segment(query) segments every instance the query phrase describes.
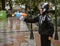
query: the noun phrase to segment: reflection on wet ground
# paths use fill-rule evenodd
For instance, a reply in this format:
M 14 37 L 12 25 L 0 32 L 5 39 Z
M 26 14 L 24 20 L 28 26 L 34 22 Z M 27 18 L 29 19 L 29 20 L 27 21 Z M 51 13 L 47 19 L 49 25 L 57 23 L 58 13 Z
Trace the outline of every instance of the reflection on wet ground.
M 32 41 L 30 38 L 30 31 L 25 32 L 27 31 L 20 31 L 20 26 L 19 28 L 20 21 L 19 20 L 15 20 L 17 19 L 15 18 L 10 19 L 12 18 L 8 18 L 8 20 L 1 20 L 0 23 L 0 45 L 3 46 L 40 46 L 40 38 L 39 40 L 40 37 L 37 31 L 35 32 L 34 33 L 34 39 Z M 60 32 L 58 33 L 60 34 Z M 60 39 L 60 35 L 59 36 Z M 18 24 L 16 24 L 16 23 L 17 23 Z M 17 25 L 17 28 L 16 26 Z
M 34 33 L 34 35 L 35 39 L 31 40 L 30 37 L 30 33 L 28 32 L 15 32 L 13 33 L 9 33 L 3 34 L 5 33 L 0 33 L 0 41 L 1 39 L 0 44 L 2 46 L 37 46 L 35 45 L 39 46 L 40 44 L 40 39 L 38 42 L 38 39 L 37 39 L 39 35 L 37 34 L 39 33 Z
M 20 21 L 15 18 L 8 18 L 8 20 L 5 21 L 5 20 L 0 21 L 0 44 L 1 46 L 28 46 L 28 45 L 31 45 L 31 46 L 36 46 L 35 38 L 34 40 L 30 40 L 30 32 L 24 29 L 25 27 L 23 28 L 23 30 L 28 32 L 24 32 L 22 31 L 22 28 L 20 33 Z M 17 24 L 16 24 L 17 23 Z M 23 25 L 24 26 L 24 25 Z M 26 25 L 25 25 L 26 26 Z M 33 41 L 33 42 L 32 42 Z M 31 43 L 30 43 L 31 42 Z

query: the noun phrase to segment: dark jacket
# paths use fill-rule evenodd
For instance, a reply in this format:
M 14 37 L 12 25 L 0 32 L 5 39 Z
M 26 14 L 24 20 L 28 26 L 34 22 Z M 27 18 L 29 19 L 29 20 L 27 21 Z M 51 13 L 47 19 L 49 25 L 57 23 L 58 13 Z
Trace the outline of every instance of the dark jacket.
M 51 21 L 47 19 L 50 17 L 46 16 L 44 16 L 46 17 L 42 16 L 44 19 L 43 18 L 42 20 L 40 15 L 39 15 L 34 18 L 33 19 L 29 18 L 27 19 L 26 17 L 25 21 L 31 23 L 33 23 L 38 22 L 39 24 L 39 32 L 38 30 L 39 34 L 44 35 L 48 35 L 52 36 L 54 31 L 54 27 L 52 22 L 51 24 Z M 42 21 L 42 22 L 41 23 L 41 21 Z

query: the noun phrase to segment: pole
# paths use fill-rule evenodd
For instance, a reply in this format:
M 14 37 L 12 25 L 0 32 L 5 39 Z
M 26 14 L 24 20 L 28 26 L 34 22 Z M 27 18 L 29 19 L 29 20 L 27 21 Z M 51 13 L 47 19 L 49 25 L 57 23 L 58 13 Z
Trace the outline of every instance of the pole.
M 55 0 L 55 40 L 58 40 L 58 36 L 57 27 L 57 0 Z
M 31 22 L 31 26 L 30 35 L 30 39 L 34 39 L 33 31 L 32 27 L 33 29 L 32 24 Z M 31 9 L 32 5 L 31 2 L 32 4 L 32 0 L 30 0 L 30 15 L 32 20 L 32 11 L 31 13 L 32 7 Z

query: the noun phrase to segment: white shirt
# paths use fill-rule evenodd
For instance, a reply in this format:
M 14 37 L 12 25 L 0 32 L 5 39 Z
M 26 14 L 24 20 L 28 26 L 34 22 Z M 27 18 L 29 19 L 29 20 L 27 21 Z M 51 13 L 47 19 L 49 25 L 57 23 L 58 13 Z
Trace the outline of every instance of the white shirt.
M 42 25 L 43 21 L 45 21 L 46 15 L 44 16 L 41 15 L 40 18 L 40 22 Z M 51 18 L 50 17 L 46 18 L 49 20 L 47 21 L 51 21 Z

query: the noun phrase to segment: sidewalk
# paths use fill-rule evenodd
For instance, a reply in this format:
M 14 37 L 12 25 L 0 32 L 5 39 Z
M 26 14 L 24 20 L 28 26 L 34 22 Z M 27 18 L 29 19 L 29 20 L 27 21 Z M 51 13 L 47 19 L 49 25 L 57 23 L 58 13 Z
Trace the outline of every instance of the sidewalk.
M 11 27 L 8 27 L 9 28 L 6 27 L 4 27 L 8 29 L 7 30 L 7 34 L 5 29 L 4 31 L 4 28 L 2 26 L 4 26 L 3 23 L 5 22 L 1 21 L 3 22 L 0 22 L 1 25 L 0 26 L 1 27 L 0 32 L 0 45 L 3 46 L 41 46 L 40 42 L 41 44 L 40 39 L 40 37 L 37 31 L 34 30 L 34 39 L 31 40 L 30 37 L 30 32 L 29 31 L 25 32 L 27 31 L 20 31 L 21 32 L 15 31 L 15 28 L 12 33 L 11 31 L 12 31 L 12 27 L 11 30 L 9 29 Z M 58 32 L 59 38 L 59 42 L 60 40 L 60 34 L 59 36 L 60 32 Z M 34 25 L 33 23 L 34 28 L 33 29 L 37 28 L 36 27 L 35 23 Z M 10 22 L 8 21 L 9 22 L 8 26 L 10 25 Z M 54 45 L 56 42 L 57 41 L 54 41 Z M 15 24 L 16 21 L 14 21 L 14 24 Z M 57 46 L 59 45 L 57 44 L 56 44 Z M 13 28 L 14 27 L 16 26 L 13 26 Z M 17 29 L 19 30 L 19 28 Z M 2 31 L 3 28 L 3 32 Z M 51 45 L 53 46 L 53 44 Z M 10 18 L 9 17 L 9 19 L 10 19 Z M 18 22 L 18 24 L 19 24 L 19 23 Z M 11 25 L 12 26 L 13 24 Z M 5 32 L 5 33 L 4 34 L 4 32 Z
M 39 36 L 38 32 L 34 32 L 34 39 L 31 40 L 30 38 L 30 32 L 14 32 L 14 33 L 7 33 L 4 35 L 3 33 L 0 33 L 0 37 L 2 40 L 0 43 L 1 46 L 40 46 L 41 44 L 40 43 L 41 43 L 39 38 L 41 37 Z M 57 42 L 54 41 L 55 43 Z M 4 37 L 1 36 L 4 36 Z M 52 46 L 53 46 L 53 43 Z M 57 46 L 58 46 L 58 43 Z M 4 43 L 4 42 L 6 42 Z M 60 33 L 59 34 L 60 34 Z M 5 37 L 5 38 L 4 38 Z M 3 38 L 3 39 L 2 38 Z M 4 39 L 4 40 L 3 40 Z

